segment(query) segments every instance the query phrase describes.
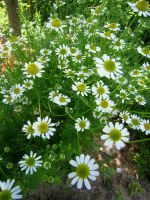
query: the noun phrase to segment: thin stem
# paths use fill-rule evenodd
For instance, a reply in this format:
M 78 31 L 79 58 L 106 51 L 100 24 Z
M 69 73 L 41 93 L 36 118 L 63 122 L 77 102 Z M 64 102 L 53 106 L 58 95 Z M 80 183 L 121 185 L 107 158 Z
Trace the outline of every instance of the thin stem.
M 146 139 L 137 140 L 126 142 L 128 144 L 134 144 L 144 142 L 150 141 L 150 138 L 146 138 Z
M 6 174 L 4 173 L 1 167 L 0 166 L 0 170 L 5 177 L 7 178 Z
M 79 133 L 77 131 L 77 143 L 79 155 L 80 155 L 80 142 Z

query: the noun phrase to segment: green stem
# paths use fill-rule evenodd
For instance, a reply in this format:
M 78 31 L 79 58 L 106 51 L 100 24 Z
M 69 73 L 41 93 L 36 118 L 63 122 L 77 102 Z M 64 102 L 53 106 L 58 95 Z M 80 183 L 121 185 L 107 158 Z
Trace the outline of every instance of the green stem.
M 7 178 L 6 174 L 4 173 L 1 167 L 0 166 L 0 170 L 5 177 Z
M 79 133 L 77 131 L 77 143 L 79 155 L 80 155 L 80 144 Z
M 146 138 L 146 139 L 137 140 L 126 142 L 128 144 L 134 144 L 144 142 L 150 141 L 150 138 Z

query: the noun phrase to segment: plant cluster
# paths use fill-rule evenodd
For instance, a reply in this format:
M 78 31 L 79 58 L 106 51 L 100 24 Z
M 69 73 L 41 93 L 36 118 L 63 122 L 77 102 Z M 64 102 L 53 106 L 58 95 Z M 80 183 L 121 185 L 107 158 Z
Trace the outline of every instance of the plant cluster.
M 117 0 L 116 6 L 109 0 L 105 0 L 92 7 L 86 7 L 86 14 L 68 15 L 63 19 L 55 13 L 50 15 L 49 20 L 42 26 L 39 21 L 30 22 L 26 21 L 22 26 L 22 34 L 18 37 L 14 36 L 10 31 L 5 37 L 5 42 L 0 49 L 0 57 L 3 69 L 3 73 L 0 78 L 0 116 L 1 120 L 0 133 L 0 140 L 1 144 L 0 155 L 0 187 L 1 189 L 0 196 L 2 200 L 18 199 L 23 197 L 20 195 L 21 189 L 26 192 L 41 182 L 63 182 L 70 183 L 80 189 L 84 187 L 91 189 L 91 181 L 96 181 L 96 177 L 100 175 L 98 161 L 91 153 L 94 148 L 98 149 L 98 138 L 110 150 L 114 149 L 117 151 L 132 143 L 132 134 L 138 135 L 143 134 L 143 140 L 149 140 L 150 128 L 150 114 L 149 110 L 150 84 L 150 65 L 149 61 L 150 55 L 150 46 L 144 44 L 140 35 L 143 29 L 149 26 L 148 18 L 150 14 L 148 1 L 142 0 L 133 3 Z M 77 1 L 76 6 L 83 6 L 83 1 Z M 13 187 L 15 180 L 19 186 Z M 119 16 L 122 10 L 123 15 Z

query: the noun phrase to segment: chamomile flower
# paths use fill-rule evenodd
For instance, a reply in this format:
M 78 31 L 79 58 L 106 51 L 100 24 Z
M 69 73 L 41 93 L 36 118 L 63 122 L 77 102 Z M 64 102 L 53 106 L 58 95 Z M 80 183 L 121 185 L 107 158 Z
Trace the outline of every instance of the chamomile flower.
M 49 21 L 46 25 L 47 28 L 51 28 L 53 30 L 58 31 L 62 31 L 63 26 L 62 21 L 58 18 L 53 18 L 49 19 Z
M 20 164 L 21 171 L 25 171 L 25 174 L 31 174 L 31 175 L 35 172 L 36 172 L 38 167 L 42 166 L 42 162 L 44 161 L 40 160 L 41 158 L 41 156 L 38 156 L 38 158 L 36 153 L 33 153 L 33 151 L 30 151 L 30 155 L 25 154 L 23 157 L 23 160 L 19 161 L 19 166 Z
M 81 52 L 77 52 L 77 53 L 73 55 L 72 60 L 76 63 L 82 63 L 82 62 L 85 58 L 84 54 L 83 56 Z
M 146 133 L 146 135 L 150 134 L 150 120 L 145 120 L 145 119 L 141 121 L 140 128 L 142 131 Z
M 122 89 L 121 89 L 119 94 L 116 94 L 116 97 L 120 98 L 122 103 L 123 103 L 127 100 L 129 100 L 131 99 L 127 96 L 129 95 L 126 90 Z
M 138 105 L 145 105 L 146 103 L 146 101 L 144 97 L 140 95 L 138 95 L 135 97 L 135 101 L 138 103 L 140 104 Z
M 95 8 L 91 8 L 91 14 L 95 16 L 100 16 L 104 14 L 106 12 L 107 8 L 105 5 L 105 7 L 101 5 L 96 6 Z
M 70 101 L 71 103 L 71 99 L 67 96 L 62 94 L 57 95 L 59 96 L 54 97 L 54 101 L 53 99 L 54 103 L 55 103 L 59 105 L 60 106 L 66 106 Z
M 20 194 L 21 190 L 20 186 L 17 186 L 13 187 L 13 186 L 15 182 L 14 178 L 13 180 L 8 179 L 6 182 L 4 182 L 0 181 L 0 199 L 3 200 L 11 200 L 22 199 L 22 195 Z
M 117 23 L 106 23 L 106 25 L 104 25 L 104 27 L 109 29 L 113 31 L 117 31 L 120 30 L 119 26 L 121 26 Z
M 109 56 L 105 54 L 104 54 L 102 58 L 102 59 L 95 57 L 94 59 L 96 64 L 97 70 L 98 73 L 100 77 L 105 77 L 114 79 L 114 80 L 122 74 L 122 68 L 120 62 L 118 62 L 114 59 L 110 58 L 110 56 Z
M 85 50 L 86 48 L 89 52 L 94 53 L 98 52 L 102 49 L 100 47 L 92 44 L 88 44 L 85 46 Z
M 24 91 L 24 87 L 19 84 L 17 84 L 11 87 L 13 88 L 10 89 L 10 93 L 12 97 L 13 98 L 15 98 L 13 99 L 21 97 Z
M 130 84 L 128 87 L 128 89 L 129 93 L 134 95 L 135 93 L 136 95 L 138 91 L 135 86 Z
M 93 117 L 96 119 L 100 119 L 102 115 L 102 112 L 97 108 L 95 109 L 94 109 L 92 113 L 93 113 Z
M 54 135 L 54 132 L 56 131 L 55 127 L 54 129 L 55 123 L 51 123 L 51 119 L 47 116 L 46 117 L 42 119 L 41 117 L 38 117 L 36 122 L 33 123 L 33 128 L 35 131 L 35 135 L 39 136 L 45 139 L 45 138 L 50 139 L 50 137 Z
M 81 117 L 83 118 L 78 118 L 76 119 L 75 128 L 78 132 L 81 131 L 82 133 L 85 129 L 89 129 L 90 125 L 90 121 L 86 118 L 83 116 Z
M 5 104 L 10 104 L 14 102 L 14 98 L 10 95 L 6 95 L 8 94 L 4 95 L 2 102 Z
M 150 58 L 150 48 L 146 47 L 143 48 L 139 47 L 137 48 L 138 52 L 139 53 L 148 58 Z
M 72 85 L 72 89 L 77 92 L 77 94 L 81 95 L 82 96 L 87 96 L 90 91 L 90 90 L 89 86 L 85 85 L 87 84 L 83 82 L 75 82 L 75 85 Z
M 97 109 L 104 113 L 108 113 L 112 112 L 114 105 L 115 105 L 113 101 L 111 101 L 108 97 L 106 98 L 98 98 L 96 99 Z
M 128 123 L 130 126 L 132 128 L 136 130 L 139 130 L 140 128 L 141 121 L 140 117 L 136 116 L 138 115 L 132 114 L 134 115 L 130 115 L 130 121 L 129 119 Z
M 125 46 L 125 41 L 122 39 L 115 38 L 112 42 L 113 42 L 113 46 L 112 46 L 114 50 L 115 48 L 117 51 L 122 50 Z
M 81 154 L 80 156 L 76 156 L 76 160 L 70 160 L 70 164 L 74 167 L 76 168 L 75 172 L 72 172 L 68 174 L 68 177 L 73 180 L 71 182 L 72 185 L 77 184 L 77 188 L 80 189 L 83 187 L 83 183 L 89 191 L 91 188 L 90 184 L 89 179 L 93 181 L 95 181 L 97 176 L 99 176 L 99 173 L 98 168 L 99 168 L 98 164 L 96 164 L 94 159 L 91 159 L 89 155 L 87 155 Z
M 150 72 L 150 65 L 147 61 L 146 63 L 144 63 L 142 67 L 143 67 L 143 68 L 146 72 Z
M 122 121 L 122 123 L 129 123 L 131 119 L 130 118 L 130 113 L 127 111 L 122 111 L 124 112 L 120 112 L 119 116 L 121 117 Z
M 30 121 L 27 121 L 27 124 L 23 125 L 22 132 L 25 132 L 27 137 L 27 139 L 29 139 L 33 136 L 35 136 L 35 129 L 34 131 L 33 126 Z
M 104 145 L 108 147 L 110 149 L 114 147 L 114 146 L 119 150 L 124 147 L 125 147 L 125 143 L 123 142 L 128 142 L 129 140 L 129 133 L 127 129 L 123 127 L 123 124 L 119 124 L 117 121 L 114 125 L 112 122 L 109 122 L 109 125 L 105 126 L 103 130 L 104 133 L 107 133 L 101 136 L 102 141 L 103 140 L 105 140 L 105 141 Z
M 109 90 L 108 86 L 104 85 L 105 84 L 101 81 L 99 82 L 98 83 L 97 81 L 96 86 L 92 86 L 92 93 L 96 98 L 101 97 L 105 98 L 108 97 L 109 93 L 110 93 Z
M 47 49 L 41 49 L 40 52 L 40 54 L 46 56 L 50 56 L 52 52 L 51 50 Z
M 145 17 L 150 16 L 150 11 L 149 2 L 144 0 L 140 0 L 134 3 L 128 2 L 128 4 L 132 9 L 133 11 L 138 13 L 139 16 L 143 16 L 142 15 Z
M 26 63 L 24 68 L 21 70 L 25 71 L 22 73 L 24 74 L 29 78 L 42 77 L 42 73 L 44 72 L 43 67 L 44 67 L 41 63 L 37 62 L 33 62 L 32 64 L 31 62 L 27 64 L 28 63 Z
M 32 89 L 33 87 L 33 83 L 34 85 L 33 80 L 27 79 L 23 81 L 24 85 L 24 88 L 28 90 Z
M 100 32 L 99 34 L 101 37 L 106 38 L 110 40 L 114 40 L 116 37 L 114 34 L 108 31 L 104 32 Z
M 141 77 L 142 75 L 142 74 L 141 70 L 137 69 L 135 69 L 131 71 L 130 76 L 133 77 Z
M 57 48 L 56 49 L 55 51 L 58 57 L 62 59 L 66 58 L 69 54 L 70 53 L 69 48 L 65 45 L 64 44 L 62 45 Z

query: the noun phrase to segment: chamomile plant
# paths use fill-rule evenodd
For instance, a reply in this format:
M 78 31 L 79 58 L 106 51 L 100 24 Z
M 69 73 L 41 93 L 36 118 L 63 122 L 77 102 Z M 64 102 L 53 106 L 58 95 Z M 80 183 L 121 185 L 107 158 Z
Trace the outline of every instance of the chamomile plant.
M 144 30 L 149 28 L 149 3 L 144 0 L 130 2 L 117 0 L 114 6 L 109 0 L 101 1 L 95 5 L 94 1 L 76 1 L 76 15 L 69 15 L 62 17 L 61 8 L 69 5 L 60 1 L 62 5 L 52 4 L 53 10 L 48 19 L 42 24 L 37 20 L 33 22 L 26 21 L 21 28 L 21 35 L 12 43 L 12 33 L 4 35 L 5 39 L 0 48 L 0 59 L 1 65 L 5 71 L 0 77 L 0 115 L 1 119 L 0 136 L 1 147 L 0 152 L 0 172 L 0 185 L 1 189 L 0 194 L 5 200 L 22 198 L 21 187 L 27 191 L 31 190 L 29 182 L 39 183 L 43 182 L 56 183 L 66 180 L 66 184 L 70 184 L 79 189 L 86 189 L 90 190 L 100 174 L 100 163 L 93 152 L 95 149 L 99 153 L 99 143 L 110 151 L 115 152 L 126 148 L 128 152 L 128 143 L 132 144 L 132 138 L 138 139 L 144 137 L 143 140 L 149 141 L 150 125 L 149 99 L 150 95 L 150 46 L 144 41 L 145 34 Z M 13 190 L 14 177 L 16 177 L 18 187 Z M 7 163 L 12 163 L 8 174 L 6 167 Z M 82 6 L 82 14 L 78 12 Z M 53 12 L 56 8 L 58 13 Z

